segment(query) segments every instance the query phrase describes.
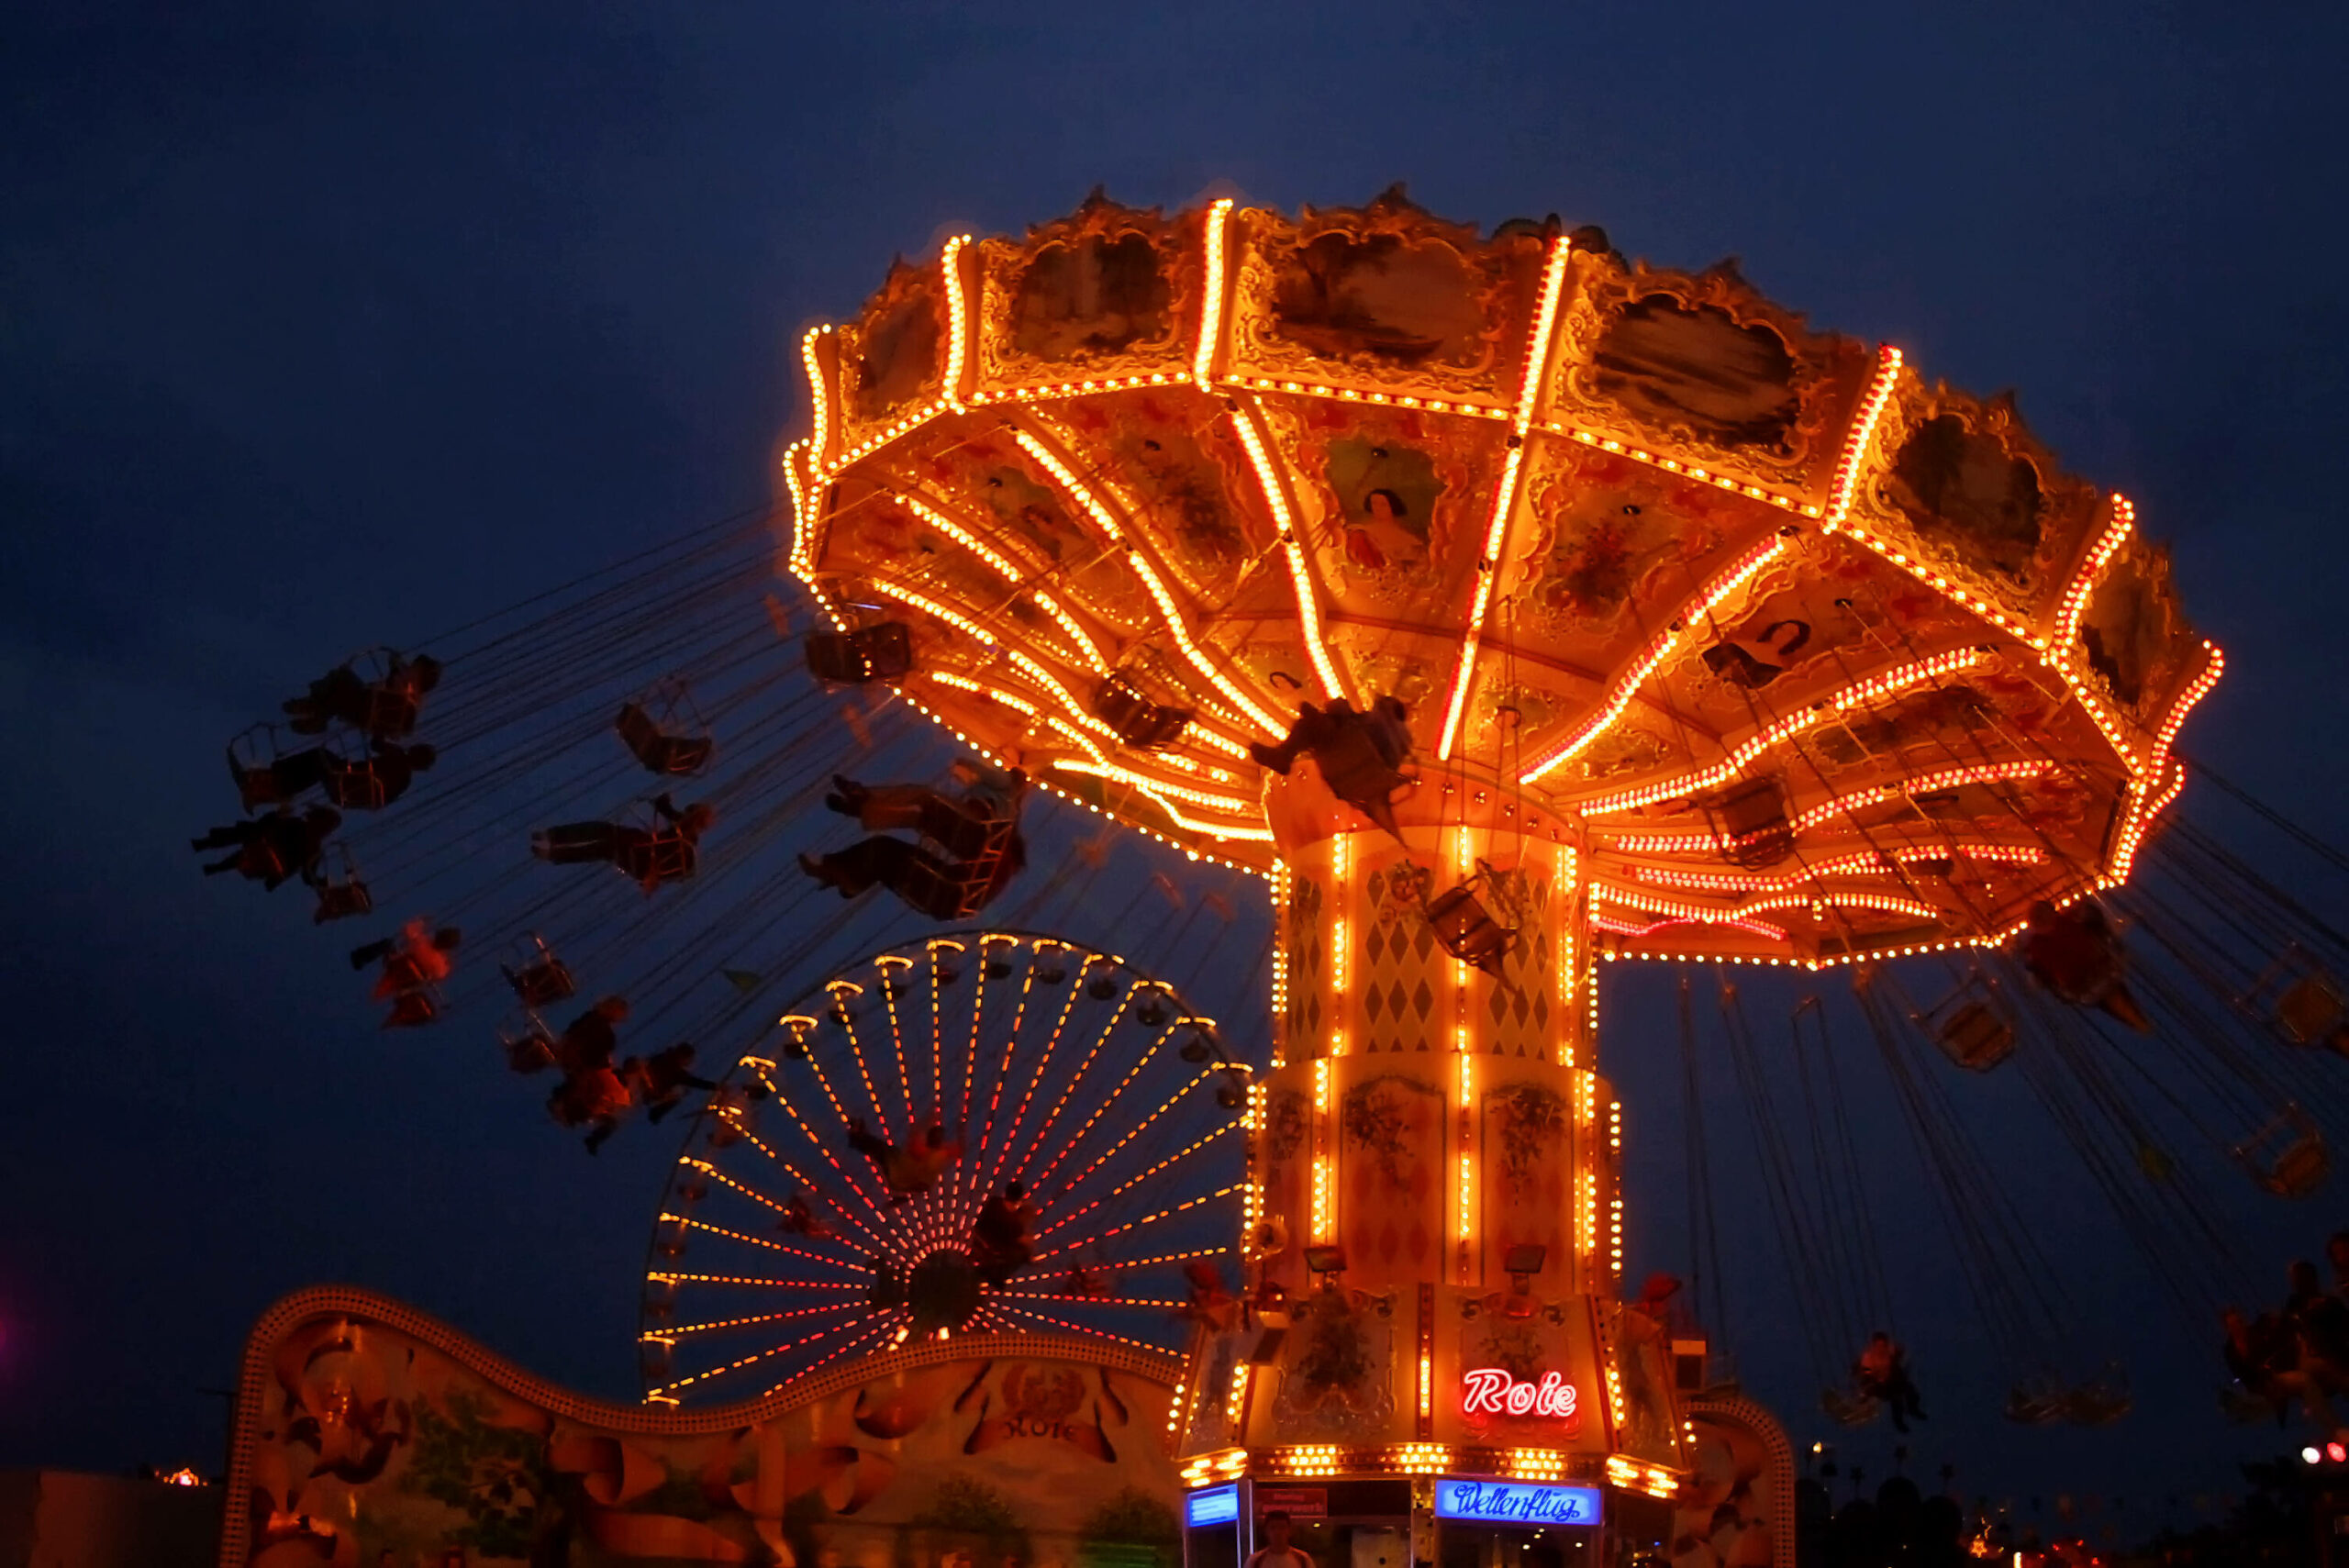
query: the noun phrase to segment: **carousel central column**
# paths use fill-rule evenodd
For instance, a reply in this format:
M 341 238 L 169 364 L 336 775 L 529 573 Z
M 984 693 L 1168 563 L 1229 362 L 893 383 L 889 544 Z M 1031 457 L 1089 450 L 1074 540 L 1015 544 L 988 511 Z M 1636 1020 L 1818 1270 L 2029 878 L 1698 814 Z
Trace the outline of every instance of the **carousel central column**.
M 1575 1508 L 1578 1485 L 1670 1496 L 1687 1459 L 1662 1326 L 1620 1301 L 1620 1108 L 1595 1068 L 1595 973 L 1582 847 L 1568 828 L 1493 785 L 1431 779 L 1398 812 L 1400 836 L 1369 828 L 1303 763 L 1267 790 L 1266 811 L 1283 854 L 1275 887 L 1275 1061 L 1250 1095 L 1246 1314 L 1201 1340 L 1176 1420 L 1188 1485 L 1329 1483 L 1293 1493 L 1307 1502 L 1382 1476 L 1406 1478 L 1414 1559 L 1427 1559 L 1439 1509 L 1433 1490 L 1483 1477 L 1526 1507 Z M 1391 1511 L 1395 1496 L 1348 1492 L 1359 1510 Z

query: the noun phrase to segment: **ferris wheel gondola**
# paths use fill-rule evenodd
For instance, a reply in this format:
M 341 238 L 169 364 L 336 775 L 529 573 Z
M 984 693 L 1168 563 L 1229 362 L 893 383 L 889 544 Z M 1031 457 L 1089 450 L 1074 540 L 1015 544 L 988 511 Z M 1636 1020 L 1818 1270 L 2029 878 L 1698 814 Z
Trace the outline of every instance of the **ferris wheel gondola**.
M 640 1358 L 648 1400 L 713 1402 L 757 1396 L 816 1367 L 918 1338 L 994 1330 L 1072 1333 L 1179 1350 L 1199 1268 L 1219 1269 L 1240 1229 L 1245 1068 L 1229 1060 L 1212 1028 L 1167 984 L 1111 955 L 1053 939 L 992 931 L 938 937 L 876 954 L 828 979 L 780 1017 L 774 1041 L 741 1057 L 689 1133 L 659 1211 L 644 1286 Z

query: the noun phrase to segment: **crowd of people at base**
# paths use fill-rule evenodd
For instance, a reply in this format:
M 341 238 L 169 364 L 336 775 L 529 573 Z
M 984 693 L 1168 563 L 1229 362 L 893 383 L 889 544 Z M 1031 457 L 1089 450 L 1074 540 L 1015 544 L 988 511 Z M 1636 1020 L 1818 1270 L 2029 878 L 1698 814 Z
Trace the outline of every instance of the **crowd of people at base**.
M 2329 1288 L 2316 1263 L 2305 1259 L 2292 1261 L 2287 1271 L 2288 1296 L 2279 1308 L 2249 1316 L 2231 1306 L 2221 1314 L 2226 1334 L 2221 1353 L 2237 1384 L 2259 1404 L 2271 1408 L 2279 1426 L 2287 1420 L 2291 1403 L 2299 1401 L 2308 1419 L 2330 1434 L 2343 1431 L 2332 1401 L 2349 1390 L 2349 1231 L 2337 1231 L 2326 1241 L 2325 1252 L 2331 1277 Z

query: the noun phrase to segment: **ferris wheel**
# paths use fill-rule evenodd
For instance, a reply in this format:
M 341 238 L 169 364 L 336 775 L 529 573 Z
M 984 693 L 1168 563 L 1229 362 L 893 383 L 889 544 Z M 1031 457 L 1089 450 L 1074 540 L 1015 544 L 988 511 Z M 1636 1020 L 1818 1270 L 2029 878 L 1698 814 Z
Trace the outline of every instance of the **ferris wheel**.
M 1171 986 L 1119 958 L 1053 938 L 990 931 L 940 936 L 872 955 L 813 988 L 780 1018 L 767 1043 L 740 1058 L 688 1134 L 656 1218 L 641 1302 L 640 1363 L 648 1401 L 714 1403 L 757 1397 L 817 1367 L 920 1338 L 985 1332 L 1074 1333 L 1178 1351 L 1189 1339 L 1187 1317 L 1221 1291 L 1221 1259 L 1241 1229 L 1247 1068 L 1227 1056 L 1211 1020 L 1197 1016 Z

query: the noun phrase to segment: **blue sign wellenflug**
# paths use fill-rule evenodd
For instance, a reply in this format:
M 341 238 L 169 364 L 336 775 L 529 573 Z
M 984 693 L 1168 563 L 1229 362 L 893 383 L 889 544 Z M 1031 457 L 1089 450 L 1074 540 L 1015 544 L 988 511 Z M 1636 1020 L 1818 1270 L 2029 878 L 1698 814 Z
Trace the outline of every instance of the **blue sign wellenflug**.
M 1597 1488 L 1446 1478 L 1438 1481 L 1435 1490 L 1435 1513 L 1438 1518 L 1501 1524 L 1597 1526 L 1600 1521 L 1601 1494 Z

